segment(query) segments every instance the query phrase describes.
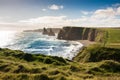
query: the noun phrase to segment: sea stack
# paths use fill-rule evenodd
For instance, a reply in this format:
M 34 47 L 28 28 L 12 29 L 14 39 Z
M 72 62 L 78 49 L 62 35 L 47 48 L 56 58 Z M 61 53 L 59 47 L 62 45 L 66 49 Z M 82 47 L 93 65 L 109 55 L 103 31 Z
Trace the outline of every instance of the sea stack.
M 51 28 L 50 27 L 48 35 L 51 36 L 55 36 L 55 34 Z
M 44 35 L 48 35 L 48 32 L 46 28 L 44 28 L 43 31 L 42 35 L 43 34 Z

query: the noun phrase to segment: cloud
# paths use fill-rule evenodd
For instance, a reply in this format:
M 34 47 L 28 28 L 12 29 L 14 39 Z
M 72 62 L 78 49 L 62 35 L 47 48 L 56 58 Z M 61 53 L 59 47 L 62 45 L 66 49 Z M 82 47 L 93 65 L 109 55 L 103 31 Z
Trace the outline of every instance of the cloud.
M 42 11 L 47 11 L 47 9 L 42 9 Z
M 116 13 L 116 11 L 112 8 L 109 8 L 105 9 L 101 9 L 97 10 L 93 13 L 92 17 L 96 19 L 104 19 L 111 18 L 115 17 Z
M 35 18 L 30 19 L 26 20 L 21 20 L 20 23 L 23 24 L 31 25 L 36 26 L 34 25 L 39 26 L 47 25 L 48 27 L 52 27 L 67 26 L 76 26 L 91 27 L 120 27 L 120 7 L 115 8 L 111 7 L 109 7 L 105 9 L 98 9 L 93 12 L 92 11 L 89 16 L 86 14 L 89 14 L 86 10 L 86 12 L 83 11 L 83 13 L 84 15 L 80 17 L 74 19 L 70 19 L 66 16 L 46 16 Z
M 48 7 L 48 8 L 52 10 L 56 10 L 63 9 L 65 7 L 63 5 L 59 5 L 61 6 L 54 4 Z
M 84 25 L 88 26 L 103 27 L 120 27 L 120 7 L 109 7 L 105 9 L 99 9 L 95 11 L 90 15 L 92 16 L 84 16 L 79 19 L 82 26 L 86 26 Z
M 117 13 L 115 14 L 120 15 L 120 7 L 117 8 Z
M 92 10 L 91 12 L 89 11 L 85 11 L 81 10 L 80 12 L 84 15 L 92 14 Z
M 86 27 L 120 27 L 120 7 L 110 7 L 102 9 L 98 9 L 96 10 L 91 12 L 87 11 L 82 11 L 83 15 L 79 16 L 77 17 L 79 18 L 70 19 L 69 16 L 44 16 L 33 18 L 22 20 L 19 21 L 15 23 L 8 23 L 2 22 L 2 20 L 3 18 L 0 19 L 0 26 L 6 26 L 2 28 L 9 27 L 10 30 L 11 28 L 20 30 L 21 29 L 34 29 L 46 27 L 56 27 L 71 26 L 77 26 L 81 27 L 79 26 Z
M 70 22 L 67 18 L 67 16 L 44 16 L 42 17 L 34 18 L 26 20 L 19 21 L 19 22 L 29 24 L 37 24 L 42 25 L 40 24 L 45 24 L 49 26 L 54 26 L 63 25 L 61 26 L 70 25 L 71 24 L 72 26 L 71 21 Z

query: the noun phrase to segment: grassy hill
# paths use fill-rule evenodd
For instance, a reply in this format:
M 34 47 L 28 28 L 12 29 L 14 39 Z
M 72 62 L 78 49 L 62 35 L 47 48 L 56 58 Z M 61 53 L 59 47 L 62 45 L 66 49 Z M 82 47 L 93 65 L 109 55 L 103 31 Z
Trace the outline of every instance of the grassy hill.
M 107 29 L 106 32 L 107 30 L 109 34 L 107 35 L 109 36 L 108 43 L 120 43 L 120 29 Z
M 105 46 L 111 48 L 119 48 L 120 50 L 120 28 L 101 28 L 97 30 L 100 30 L 105 31 L 104 36 L 102 38 L 100 33 L 100 35 L 98 35 L 98 39 L 101 38 L 102 40 L 102 42 L 100 44 L 102 43 L 103 45 L 105 42 Z M 103 35 L 103 34 L 102 33 L 102 35 Z
M 21 51 L 15 50 L 5 49 L 1 49 L 0 47 L 0 80 L 84 80 L 98 80 L 102 79 L 103 80 L 111 78 L 115 79 L 113 80 L 120 79 L 120 64 L 118 59 L 115 60 L 108 55 L 104 56 L 110 59 L 106 59 L 102 58 L 102 60 L 98 60 L 100 59 L 94 61 L 90 59 L 89 57 L 89 60 L 91 60 L 91 62 L 84 62 L 84 64 L 77 60 L 79 56 L 75 59 L 72 61 L 58 57 L 47 56 L 39 54 L 28 54 Z M 110 51 L 112 55 L 116 55 L 117 51 L 118 50 L 112 50 L 114 52 L 111 52 L 111 51 L 111 49 L 107 48 L 108 50 L 108 54 Z M 103 50 L 105 49 L 103 48 L 102 48 Z M 96 51 L 99 52 L 99 50 Z M 94 53 L 93 57 L 95 55 Z M 100 53 L 102 54 L 101 51 Z M 86 53 L 86 50 L 85 51 Z M 103 60 L 105 61 L 102 61 Z
M 107 32 L 108 30 L 108 42 L 107 46 L 110 47 L 120 48 L 120 29 L 106 29 Z

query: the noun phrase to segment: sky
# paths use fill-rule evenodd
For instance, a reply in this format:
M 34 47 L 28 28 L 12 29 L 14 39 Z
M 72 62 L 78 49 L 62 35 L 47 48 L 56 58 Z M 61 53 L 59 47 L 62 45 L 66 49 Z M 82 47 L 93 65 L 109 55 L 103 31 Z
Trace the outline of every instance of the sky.
M 32 29 L 36 29 L 46 27 L 57 27 L 70 26 L 89 27 L 120 27 L 120 0 L 0 0 L 0 29 L 3 30 L 15 30 Z

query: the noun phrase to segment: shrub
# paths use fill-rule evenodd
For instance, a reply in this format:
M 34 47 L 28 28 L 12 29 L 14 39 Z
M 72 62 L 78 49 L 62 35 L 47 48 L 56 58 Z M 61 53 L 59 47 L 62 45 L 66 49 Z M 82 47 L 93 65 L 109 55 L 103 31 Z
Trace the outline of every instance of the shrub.
M 6 74 L 8 75 L 3 75 L 1 79 L 2 80 L 16 80 L 16 77 L 12 75 L 8 74 L 10 75 Z M 19 80 L 18 78 L 17 80 Z
M 51 75 L 56 75 L 60 73 L 58 70 L 55 70 L 48 73 Z
M 45 74 L 39 74 L 41 75 L 36 75 L 34 76 L 34 80 L 50 80 L 50 78 Z
M 63 76 L 62 76 L 57 80 L 68 80 Z
M 24 66 L 23 65 L 19 65 L 17 68 L 17 69 L 14 70 L 14 73 L 18 73 L 23 72 L 23 73 L 30 72 L 30 70 Z
M 57 61 L 56 61 L 52 63 L 53 65 L 62 66 L 65 64 Z
M 26 74 L 22 74 L 24 73 L 20 74 L 17 76 L 17 80 L 29 80 L 29 76 Z
M 43 70 L 47 70 L 47 68 L 45 67 L 40 68 Z
M 27 61 L 34 61 L 35 59 L 35 57 L 31 54 L 24 54 L 23 59 Z
M 103 61 L 100 66 L 100 68 L 104 69 L 105 71 L 112 72 L 120 72 L 120 63 L 112 60 L 105 60 L 107 61 Z
M 54 62 L 53 59 L 52 59 L 48 57 L 46 57 L 43 62 L 47 64 L 50 64 Z
M 66 63 L 66 60 L 61 57 L 53 56 L 53 60 L 54 59 L 60 62 L 65 63 Z
M 70 70 L 73 72 L 77 72 L 81 70 L 80 69 L 74 66 L 70 66 Z
M 44 61 L 44 57 L 39 56 L 38 58 L 37 56 L 37 61 L 42 62 Z
M 11 69 L 9 64 L 0 64 L 0 71 L 7 72 L 9 72 Z
M 41 73 L 42 72 L 40 68 L 33 68 L 29 71 L 32 73 Z

